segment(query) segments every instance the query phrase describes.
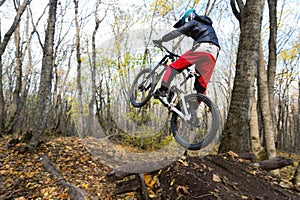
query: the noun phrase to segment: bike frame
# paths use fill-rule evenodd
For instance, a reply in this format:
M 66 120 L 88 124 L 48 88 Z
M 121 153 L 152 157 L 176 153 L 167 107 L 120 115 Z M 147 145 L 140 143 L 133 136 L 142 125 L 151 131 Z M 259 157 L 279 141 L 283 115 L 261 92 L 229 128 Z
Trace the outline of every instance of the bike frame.
M 169 58 L 173 63 L 179 56 L 180 55 L 177 55 L 169 51 L 166 47 L 162 46 L 161 45 L 162 50 L 165 50 L 168 54 L 163 57 L 159 62 L 153 69 L 152 71 L 147 78 L 149 78 L 155 74 L 157 69 L 161 66 L 164 66 L 165 68 L 165 69 L 161 71 L 158 75 L 159 79 L 156 79 L 159 80 L 165 71 L 167 67 L 167 65 L 166 65 L 168 61 Z M 159 81 L 157 81 L 155 83 L 155 87 L 158 82 Z
M 191 115 L 188 111 L 185 99 L 184 97 L 185 93 L 183 90 L 179 89 L 175 86 L 171 86 L 171 91 L 174 92 L 174 96 L 170 102 L 170 104 L 166 99 L 159 97 L 158 98 L 163 104 L 165 106 L 171 111 L 172 111 L 178 114 L 183 120 L 187 121 L 191 119 Z M 179 56 L 169 51 L 166 47 L 162 46 L 160 46 L 160 48 L 168 53 L 168 54 L 163 57 L 163 58 L 156 66 L 149 75 L 152 76 L 156 71 L 159 66 L 163 65 L 165 66 L 165 70 L 161 70 L 163 71 L 158 74 L 159 79 L 156 79 L 155 87 L 161 77 L 167 68 L 166 63 L 168 58 L 172 60 L 172 62 L 176 60 L 174 59 L 179 57 Z M 191 78 L 195 78 L 200 75 L 188 68 L 186 69 L 188 72 L 188 76 L 180 83 L 180 87 L 181 87 Z M 182 101 L 183 109 L 184 112 L 184 113 L 183 112 L 176 108 L 175 101 L 177 98 Z M 188 113 L 187 115 L 183 114 Z M 152 97 L 154 94 L 153 92 Z
M 184 97 L 186 93 L 186 92 L 182 90 L 177 88 L 176 86 L 172 86 L 171 89 L 172 92 L 174 92 L 174 95 L 172 99 L 169 104 L 169 102 L 166 99 L 159 97 L 158 98 L 165 106 L 169 108 L 170 111 L 173 111 L 179 115 L 183 120 L 187 121 L 191 119 L 191 113 L 189 113 L 187 108 L 186 101 Z M 190 71 L 192 70 L 186 69 L 189 71 L 189 75 L 180 83 L 180 86 L 182 86 L 191 78 L 195 77 L 197 75 Z M 185 112 L 183 112 L 176 108 L 175 100 L 177 99 L 177 98 L 182 101 L 183 111 Z M 187 113 L 186 115 L 182 113 Z

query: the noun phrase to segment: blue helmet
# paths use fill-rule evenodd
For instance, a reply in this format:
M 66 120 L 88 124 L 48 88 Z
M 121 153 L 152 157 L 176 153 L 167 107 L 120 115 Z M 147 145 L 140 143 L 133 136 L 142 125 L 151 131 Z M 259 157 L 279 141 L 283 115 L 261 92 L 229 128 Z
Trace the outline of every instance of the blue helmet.
M 178 28 L 185 24 L 187 22 L 193 20 L 196 15 L 197 17 L 197 14 L 195 10 L 194 9 L 191 9 L 187 10 L 179 20 L 173 27 L 176 28 Z

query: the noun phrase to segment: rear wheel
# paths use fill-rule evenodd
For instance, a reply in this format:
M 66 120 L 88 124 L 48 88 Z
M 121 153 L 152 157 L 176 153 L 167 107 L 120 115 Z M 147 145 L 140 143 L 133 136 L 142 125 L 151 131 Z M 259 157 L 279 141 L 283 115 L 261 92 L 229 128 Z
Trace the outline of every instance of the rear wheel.
M 149 100 L 152 96 L 155 86 L 155 74 L 151 74 L 152 70 L 149 68 L 145 68 L 147 69 L 144 69 L 137 75 L 132 84 L 130 91 L 130 100 L 131 104 L 135 107 L 141 107 L 145 105 Z
M 218 131 L 219 127 L 219 114 L 217 108 L 214 104 L 209 98 L 202 94 L 196 93 L 198 94 L 191 94 L 184 97 L 186 107 L 188 112 L 184 113 L 183 102 L 181 99 L 176 106 L 184 115 L 190 115 L 190 119 L 184 120 L 175 112 L 172 113 L 171 123 L 171 127 L 173 135 L 175 139 L 180 145 L 189 150 L 199 150 L 205 147 L 211 143 L 215 137 Z

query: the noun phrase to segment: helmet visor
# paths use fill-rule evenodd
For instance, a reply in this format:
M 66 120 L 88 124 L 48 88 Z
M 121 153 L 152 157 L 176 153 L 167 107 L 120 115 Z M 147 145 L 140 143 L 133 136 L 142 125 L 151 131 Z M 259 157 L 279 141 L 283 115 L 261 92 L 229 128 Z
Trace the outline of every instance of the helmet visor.
M 194 13 L 196 11 L 193 9 L 191 9 L 185 12 L 185 13 L 181 15 L 180 19 L 177 21 L 173 27 L 175 28 L 179 28 L 180 27 L 186 23 L 186 19 L 188 19 L 190 15 Z

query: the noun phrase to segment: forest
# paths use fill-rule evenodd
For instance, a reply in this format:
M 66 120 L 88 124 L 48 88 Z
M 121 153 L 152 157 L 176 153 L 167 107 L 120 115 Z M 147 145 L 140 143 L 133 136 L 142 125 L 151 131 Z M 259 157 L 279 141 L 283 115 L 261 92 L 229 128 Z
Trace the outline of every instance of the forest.
M 0 180 L 3 184 L 0 188 L 0 199 L 114 199 L 109 192 L 114 191 L 124 196 L 115 197 L 121 199 L 261 199 L 276 198 L 274 193 L 281 193 L 281 199 L 297 199 L 300 191 L 300 11 L 298 0 L 232 0 L 228 1 L 216 0 L 199 1 L 159 0 L 122 1 L 118 0 L 51 0 L 47 1 L 27 0 L 0 0 Z M 206 94 L 218 108 L 220 118 L 217 135 L 212 144 L 198 151 L 187 151 L 178 145 L 172 136 L 170 124 L 171 113 L 155 98 L 143 108 L 133 108 L 130 103 L 130 88 L 134 79 L 142 69 L 154 67 L 164 54 L 152 41 L 171 31 L 183 12 L 192 8 L 200 14 L 209 16 L 212 20 L 221 48 Z M 262 177 L 270 182 L 278 182 L 265 197 L 259 187 L 247 194 L 243 189 L 243 184 L 225 177 L 235 177 L 250 171 L 253 175 Z M 192 38 L 182 36 L 165 44 L 168 49 L 179 55 L 192 47 Z M 200 169 L 203 179 L 196 177 L 195 181 L 212 181 L 207 191 L 195 191 L 197 187 L 183 177 L 179 177 L 181 172 L 192 173 Z M 120 179 L 134 174 L 138 177 L 125 189 L 113 178 L 113 184 L 107 184 L 104 180 L 111 172 Z M 259 165 L 265 161 L 276 161 L 279 166 L 264 171 L 254 172 L 246 167 Z M 221 170 L 222 166 L 230 174 L 216 175 L 215 170 Z M 57 179 L 42 176 L 42 168 Z M 84 189 L 94 197 L 86 198 Z M 228 192 L 228 185 L 233 186 L 232 194 Z M 231 171 L 231 167 L 239 171 L 239 175 Z M 260 179 L 252 178 L 253 186 Z M 289 179 L 283 188 L 282 179 Z M 194 88 L 189 83 L 188 88 L 192 93 Z M 171 173 L 170 168 L 179 173 Z M 118 169 L 126 174 L 118 174 Z M 260 187 L 267 189 L 267 184 Z M 64 189 L 57 189 L 59 184 Z

